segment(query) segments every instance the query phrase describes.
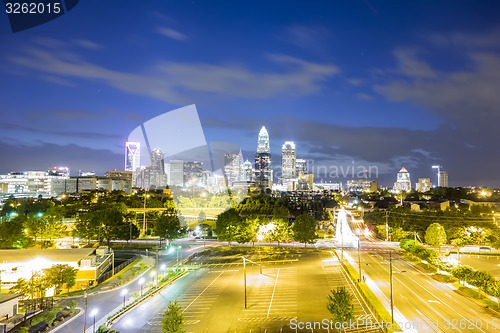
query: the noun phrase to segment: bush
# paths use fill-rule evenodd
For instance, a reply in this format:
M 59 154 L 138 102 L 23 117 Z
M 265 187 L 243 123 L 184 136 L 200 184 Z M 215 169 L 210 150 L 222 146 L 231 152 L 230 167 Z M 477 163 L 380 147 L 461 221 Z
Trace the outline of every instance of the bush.
M 75 300 L 71 300 L 68 305 L 70 309 L 71 312 L 73 312 L 76 308 L 78 304 Z
M 415 246 L 415 240 L 413 239 L 402 239 L 400 242 L 400 247 L 406 251 L 411 252 L 412 248 Z

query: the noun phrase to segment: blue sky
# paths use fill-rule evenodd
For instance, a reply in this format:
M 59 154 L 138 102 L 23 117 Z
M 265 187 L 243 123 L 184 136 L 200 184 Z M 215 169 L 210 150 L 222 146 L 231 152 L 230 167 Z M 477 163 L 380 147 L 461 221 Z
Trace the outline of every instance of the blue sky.
M 378 181 L 385 185 L 394 182 L 396 173 L 403 165 L 409 170 L 415 183 L 419 177 L 435 177 L 431 165 L 440 164 L 448 171 L 451 186 L 484 185 L 500 187 L 500 155 L 498 127 L 500 123 L 500 41 L 499 6 L 496 1 L 205 1 L 108 1 L 86 0 L 58 19 L 25 31 L 12 34 L 6 14 L 0 15 L 0 114 L 0 172 L 45 168 L 55 165 L 67 165 L 73 170 L 94 170 L 98 173 L 123 167 L 123 145 L 129 133 L 141 123 L 170 110 L 195 103 L 208 142 L 227 141 L 240 144 L 245 158 L 252 159 L 260 126 L 265 125 L 270 135 L 272 162 L 280 165 L 280 147 L 285 140 L 296 141 L 299 157 L 314 161 L 314 166 L 376 166 L 379 171 Z

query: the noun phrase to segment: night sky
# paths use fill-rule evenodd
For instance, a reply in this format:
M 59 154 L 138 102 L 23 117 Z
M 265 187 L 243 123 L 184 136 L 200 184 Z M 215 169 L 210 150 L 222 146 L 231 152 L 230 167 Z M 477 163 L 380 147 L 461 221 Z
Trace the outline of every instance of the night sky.
M 50 22 L 22 32 L 12 33 L 6 13 L 0 14 L 0 173 L 21 170 L 42 170 L 57 165 L 68 165 L 74 174 L 80 170 L 103 172 L 112 169 L 123 169 L 124 143 L 132 130 L 147 120 L 171 110 L 192 104 L 196 105 L 207 142 L 227 141 L 240 145 L 244 158 L 252 161 L 260 128 L 265 125 L 270 135 L 272 163 L 281 164 L 281 146 L 285 140 L 296 141 L 298 158 L 314 160 L 313 167 L 375 166 L 379 169 L 378 182 L 391 186 L 400 167 L 408 168 L 414 184 L 420 178 L 436 179 L 432 164 L 441 164 L 449 174 L 450 186 L 500 186 L 500 3 L 496 1 L 346 1 L 163 1 L 83 0 L 70 12 Z M 336 180 L 318 174 L 314 180 Z

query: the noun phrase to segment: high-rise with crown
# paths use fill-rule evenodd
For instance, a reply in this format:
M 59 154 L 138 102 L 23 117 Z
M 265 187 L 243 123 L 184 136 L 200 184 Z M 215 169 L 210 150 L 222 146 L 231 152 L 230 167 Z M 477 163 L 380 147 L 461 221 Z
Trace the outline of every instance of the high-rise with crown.
M 139 187 L 139 179 L 138 175 L 140 171 L 140 142 L 126 142 L 125 151 L 125 171 L 132 171 L 133 185 L 135 187 Z
M 411 190 L 411 186 L 410 175 L 406 168 L 403 167 L 398 173 L 397 177 L 397 181 L 394 184 L 394 190 L 403 191 L 409 192 Z
M 263 188 L 271 188 L 272 186 L 271 156 L 270 152 L 269 137 L 268 133 L 265 127 L 266 126 L 262 126 L 258 136 L 258 140 L 257 151 L 255 154 L 255 178 L 258 183 L 259 181 L 259 186 Z
M 297 178 L 296 159 L 296 150 L 295 143 L 291 141 L 286 141 L 282 147 L 282 178 L 286 180 L 287 179 L 292 179 Z

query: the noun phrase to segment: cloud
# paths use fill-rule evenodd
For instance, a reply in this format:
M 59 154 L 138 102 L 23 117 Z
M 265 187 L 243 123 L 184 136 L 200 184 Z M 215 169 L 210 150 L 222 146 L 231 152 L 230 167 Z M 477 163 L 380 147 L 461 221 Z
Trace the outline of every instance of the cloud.
M 88 62 L 76 54 L 62 50 L 49 50 L 42 48 L 27 48 L 25 53 L 7 56 L 10 62 L 20 67 L 36 71 L 41 74 L 64 78 L 76 78 L 88 80 L 98 80 L 120 90 L 133 94 L 151 97 L 179 105 L 188 104 L 196 97 L 215 94 L 219 97 L 234 98 L 268 98 L 277 94 L 284 94 L 292 96 L 300 96 L 318 92 L 322 89 L 322 82 L 340 71 L 335 65 L 310 62 L 284 55 L 269 55 L 270 61 L 284 69 L 272 72 L 253 72 L 241 65 L 217 65 L 202 63 L 187 63 L 168 61 L 163 61 L 140 73 L 125 72 L 114 70 Z
M 323 47 L 331 35 L 331 31 L 326 28 L 319 26 L 313 26 L 307 25 L 295 24 L 286 28 L 281 38 L 286 40 L 291 43 L 299 47 L 308 49 L 313 48 L 319 48 Z
M 413 130 L 402 128 L 351 127 L 332 124 L 325 121 L 299 119 L 290 115 L 285 118 L 276 117 L 266 120 L 243 117 L 236 115 L 222 119 L 202 117 L 202 123 L 207 130 L 219 131 L 226 129 L 238 128 L 247 136 L 254 136 L 256 145 L 258 130 L 262 124 L 266 125 L 271 138 L 273 163 L 279 166 L 280 144 L 290 139 L 289 132 L 293 133 L 293 139 L 297 146 L 297 157 L 313 160 L 318 171 L 320 165 L 328 168 L 351 165 L 354 161 L 355 165 L 378 167 L 379 176 L 376 180 L 383 184 L 393 184 L 397 171 L 404 165 L 412 174 L 412 182 L 416 182 L 418 178 L 429 178 L 434 176 L 431 166 L 437 163 L 442 164 L 450 176 L 450 184 L 454 186 L 481 185 L 500 186 L 500 179 L 494 171 L 500 169 L 500 155 L 497 145 L 497 140 L 482 144 L 479 149 L 461 143 L 461 134 L 458 130 L 446 125 L 434 130 Z M 244 158 L 252 160 L 254 150 L 246 146 Z M 489 163 L 482 163 L 485 159 Z
M 494 53 L 480 52 L 469 52 L 465 55 L 469 61 L 468 70 L 463 70 L 439 73 L 436 77 L 416 76 L 408 72 L 405 78 L 400 80 L 394 79 L 374 87 L 375 91 L 383 95 L 391 102 L 398 102 L 409 101 L 436 114 L 458 129 L 458 134 L 463 138 L 467 138 L 467 141 L 486 143 L 492 140 L 498 140 L 498 125 L 500 121 L 500 95 L 497 88 L 500 84 L 500 56 Z
M 359 93 L 355 96 L 359 99 L 367 101 L 371 101 L 373 99 L 371 95 L 364 93 Z
M 497 26 L 490 30 L 477 33 L 454 32 L 446 33 L 430 33 L 425 35 L 424 39 L 439 47 L 460 47 L 470 49 L 487 48 L 500 49 L 500 27 Z
M 417 59 L 417 54 L 416 50 L 407 48 L 399 48 L 394 51 L 393 54 L 397 60 L 398 66 L 397 72 L 404 75 L 416 78 L 436 78 L 437 75 L 435 71 L 431 69 L 429 65 L 426 63 Z
M 119 135 L 106 132 L 106 133 L 89 132 L 81 131 L 67 131 L 58 129 L 54 129 L 53 124 L 45 126 L 39 124 L 36 126 L 29 126 L 6 122 L 0 122 L 0 129 L 22 131 L 32 133 L 48 134 L 52 135 L 75 138 L 94 139 L 98 140 L 107 139 L 118 139 L 122 137 Z
M 75 44 L 76 44 L 84 48 L 89 49 L 95 50 L 102 49 L 102 46 L 96 43 L 89 40 L 83 39 L 74 39 Z
M 180 41 L 184 41 L 188 40 L 188 37 L 184 34 L 176 30 L 167 27 L 161 26 L 157 27 L 156 27 L 155 31 L 161 35 L 162 35 L 169 38 Z
M 0 141 L 0 154 L 3 156 L 9 156 L 9 158 L 4 160 L 0 165 L 0 174 L 4 174 L 14 171 L 37 170 L 44 170 L 55 165 L 64 165 L 70 167 L 73 175 L 79 170 L 96 171 L 96 173 L 102 175 L 105 171 L 112 170 L 116 168 L 120 169 L 123 164 L 123 158 L 122 154 L 117 154 L 107 150 L 97 150 L 76 145 L 61 145 L 46 143 L 42 143 L 35 145 L 26 145 L 3 141 Z

